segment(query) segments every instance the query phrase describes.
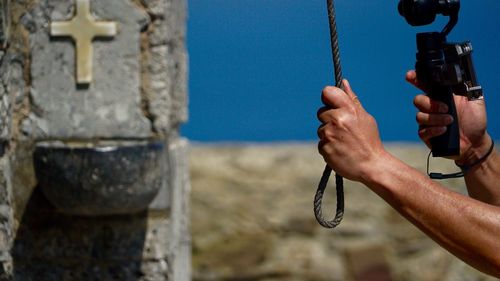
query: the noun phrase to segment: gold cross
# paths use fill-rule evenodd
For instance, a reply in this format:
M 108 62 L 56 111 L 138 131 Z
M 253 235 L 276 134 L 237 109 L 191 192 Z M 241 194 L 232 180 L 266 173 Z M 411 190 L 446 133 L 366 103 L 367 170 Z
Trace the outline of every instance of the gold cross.
M 52 22 L 50 31 L 52 36 L 69 36 L 75 41 L 76 47 L 76 67 L 77 77 L 76 79 L 78 84 L 90 84 L 92 80 L 92 65 L 93 53 L 92 42 L 95 37 L 114 37 L 117 33 L 117 26 L 116 22 L 109 22 L 95 21 L 90 12 L 90 7 L 89 0 L 76 0 L 76 15 L 69 21 L 64 21 Z

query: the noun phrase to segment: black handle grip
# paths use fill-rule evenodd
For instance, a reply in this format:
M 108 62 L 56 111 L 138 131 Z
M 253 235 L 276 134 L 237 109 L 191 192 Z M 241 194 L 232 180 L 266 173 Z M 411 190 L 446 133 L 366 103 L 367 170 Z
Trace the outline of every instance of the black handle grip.
M 435 137 L 430 140 L 432 149 L 432 156 L 437 157 L 456 156 L 460 154 L 460 131 L 459 129 L 457 112 L 453 96 L 453 91 L 449 86 L 433 85 L 428 92 L 428 96 L 432 99 L 440 101 L 444 103 L 448 106 L 448 112 L 454 119 L 453 123 L 447 126 L 447 131 L 442 135 Z

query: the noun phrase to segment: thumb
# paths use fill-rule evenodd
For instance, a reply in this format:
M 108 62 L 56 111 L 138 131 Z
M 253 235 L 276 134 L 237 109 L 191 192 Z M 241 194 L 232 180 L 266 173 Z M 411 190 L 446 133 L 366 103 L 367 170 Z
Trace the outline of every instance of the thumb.
M 348 94 L 341 89 L 336 87 L 328 86 L 323 89 L 322 94 L 322 100 L 325 105 L 331 108 L 335 109 L 342 108 L 348 106 L 352 104 L 352 100 L 348 95 Z

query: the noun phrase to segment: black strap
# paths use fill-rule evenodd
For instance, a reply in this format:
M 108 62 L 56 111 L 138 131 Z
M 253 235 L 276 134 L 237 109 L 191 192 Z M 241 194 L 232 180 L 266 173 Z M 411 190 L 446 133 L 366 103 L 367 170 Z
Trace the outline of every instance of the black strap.
M 486 160 L 490 155 L 493 152 L 495 144 L 493 139 L 491 137 L 491 145 L 489 149 L 485 155 L 476 161 L 471 164 L 467 165 L 463 165 L 455 164 L 465 173 L 474 167 Z
M 491 139 L 491 145 L 487 153 L 479 159 L 471 164 L 467 165 L 462 165 L 456 164 L 461 170 L 461 172 L 453 173 L 449 174 L 435 173 L 430 173 L 429 170 L 429 165 L 431 153 L 429 153 L 427 160 L 427 173 L 431 179 L 441 180 L 446 179 L 457 178 L 464 177 L 467 172 L 474 167 L 478 165 L 487 159 L 492 152 L 493 152 L 495 144 L 493 139 Z

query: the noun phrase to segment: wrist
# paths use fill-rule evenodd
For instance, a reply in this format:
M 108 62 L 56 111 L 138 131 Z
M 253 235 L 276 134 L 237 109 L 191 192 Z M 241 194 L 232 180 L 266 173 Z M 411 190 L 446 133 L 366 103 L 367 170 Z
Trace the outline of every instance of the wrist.
M 370 186 L 378 183 L 381 178 L 383 178 L 383 174 L 392 168 L 395 167 L 394 162 L 395 158 L 388 152 L 384 150 L 382 154 L 381 152 L 376 159 L 367 165 L 362 175 L 361 179 L 361 183 L 367 186 Z
M 461 155 L 460 159 L 455 160 L 455 164 L 460 167 L 464 167 L 473 165 L 478 164 L 484 160 L 486 160 L 487 156 L 491 153 L 491 148 L 493 144 L 493 139 L 488 135 L 490 134 L 485 133 L 481 140 L 472 145 L 465 151 Z

